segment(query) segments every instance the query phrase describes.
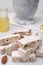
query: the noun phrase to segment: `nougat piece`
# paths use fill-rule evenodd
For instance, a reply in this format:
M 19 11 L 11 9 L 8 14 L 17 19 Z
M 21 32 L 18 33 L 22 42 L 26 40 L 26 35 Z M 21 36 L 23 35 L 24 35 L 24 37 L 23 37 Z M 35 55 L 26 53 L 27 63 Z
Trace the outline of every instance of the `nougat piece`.
M 0 46 L 0 54 L 4 54 L 11 55 L 11 52 L 15 50 L 18 50 L 19 46 L 18 42 L 14 42 L 5 46 Z
M 23 56 L 28 56 L 29 55 L 33 52 L 32 49 L 33 48 L 24 49 L 20 47 L 18 50 L 19 54 Z
M 2 45 L 6 45 L 19 40 L 20 36 L 19 34 L 14 34 L 16 35 L 11 35 L 5 36 L 0 38 L 0 47 Z
M 5 54 L 6 53 L 6 49 L 10 47 L 11 47 L 12 44 L 7 44 L 9 45 L 1 46 L 0 47 L 0 54 Z
M 37 42 L 36 40 L 34 47 L 33 46 L 32 51 L 34 51 L 35 52 L 39 47 L 40 46 L 42 45 L 42 40 L 38 40 Z
M 31 48 L 35 46 L 35 45 L 39 45 L 42 44 L 42 41 L 39 36 L 33 35 L 29 36 L 26 36 L 18 41 L 21 47 L 24 48 Z
M 5 54 L 6 48 L 6 46 L 0 46 L 0 54 Z
M 6 49 L 6 54 L 11 56 L 12 51 L 14 51 L 18 50 L 19 46 L 20 47 L 18 43 L 19 42 L 13 42 L 15 43 L 11 43 Z
M 13 33 L 14 34 L 20 34 L 20 38 L 23 38 L 25 34 L 26 36 L 31 35 L 32 32 L 31 29 L 24 29 L 22 30 L 21 30 L 17 32 Z
M 7 45 L 1 46 L 0 47 L 0 54 L 5 54 L 6 53 L 6 49 L 10 47 L 11 47 L 12 43 Z
M 12 58 L 12 61 L 15 62 L 35 62 L 36 61 L 36 57 L 34 53 L 33 53 L 26 57 L 25 55 L 25 57 L 21 55 L 20 55 L 18 51 L 12 51 L 12 56 L 11 54 Z
M 35 62 L 36 60 L 36 58 L 35 53 L 33 53 L 28 56 L 28 61 L 31 62 Z
M 43 45 L 39 47 L 36 51 L 36 56 L 39 57 L 43 57 Z
M 18 51 L 12 51 L 11 57 L 12 55 L 12 61 L 15 62 L 26 62 L 26 57 L 24 57 L 21 55 L 20 55 Z
M 36 51 L 37 48 L 41 45 L 41 41 L 36 41 L 34 46 L 33 47 L 31 46 L 27 48 L 22 48 L 21 46 L 18 50 L 21 55 L 26 56 L 27 56 Z

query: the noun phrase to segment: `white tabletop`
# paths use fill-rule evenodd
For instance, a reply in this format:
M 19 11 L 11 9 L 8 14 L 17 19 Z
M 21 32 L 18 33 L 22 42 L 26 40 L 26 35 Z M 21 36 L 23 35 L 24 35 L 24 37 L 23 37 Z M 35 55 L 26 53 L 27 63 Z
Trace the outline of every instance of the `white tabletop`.
M 31 25 L 33 26 L 36 25 L 40 25 L 38 24 L 43 23 L 43 15 L 36 15 L 34 18 L 35 24 Z M 8 15 L 10 22 L 11 23 L 15 23 L 13 24 L 17 23 L 14 21 L 16 15 L 13 11 L 12 13 L 9 13 Z M 26 27 L 25 25 L 25 28 L 29 26 L 28 24 Z

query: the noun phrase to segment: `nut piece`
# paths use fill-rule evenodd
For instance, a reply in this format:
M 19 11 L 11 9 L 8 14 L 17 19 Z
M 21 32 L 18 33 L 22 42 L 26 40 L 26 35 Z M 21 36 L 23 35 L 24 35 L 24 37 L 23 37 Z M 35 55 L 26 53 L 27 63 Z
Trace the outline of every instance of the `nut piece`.
M 1 60 L 2 64 L 5 64 L 7 61 L 7 56 L 5 56 L 7 55 L 3 56 Z
M 43 30 L 43 23 L 40 27 L 41 30 Z

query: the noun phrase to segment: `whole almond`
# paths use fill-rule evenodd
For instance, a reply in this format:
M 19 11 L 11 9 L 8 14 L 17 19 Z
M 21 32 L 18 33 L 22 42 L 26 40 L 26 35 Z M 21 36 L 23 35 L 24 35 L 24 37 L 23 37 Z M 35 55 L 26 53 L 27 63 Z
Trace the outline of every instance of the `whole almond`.
M 7 56 L 5 56 L 7 55 L 3 56 L 1 60 L 2 64 L 5 64 L 7 61 Z

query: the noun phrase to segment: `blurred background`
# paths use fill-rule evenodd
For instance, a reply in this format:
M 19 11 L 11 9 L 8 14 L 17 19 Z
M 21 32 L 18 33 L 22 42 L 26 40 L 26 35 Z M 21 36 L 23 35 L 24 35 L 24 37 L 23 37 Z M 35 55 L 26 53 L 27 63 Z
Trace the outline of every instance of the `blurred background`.
M 9 12 L 13 12 L 14 10 L 13 9 L 13 5 L 12 0 L 0 0 L 0 7 L 4 7 L 9 9 L 8 10 Z M 35 15 L 39 16 L 39 15 L 43 16 L 43 0 L 39 0 L 39 3 L 37 11 Z

